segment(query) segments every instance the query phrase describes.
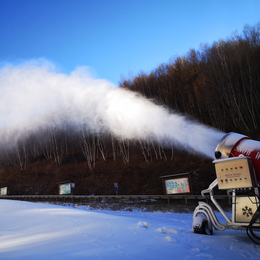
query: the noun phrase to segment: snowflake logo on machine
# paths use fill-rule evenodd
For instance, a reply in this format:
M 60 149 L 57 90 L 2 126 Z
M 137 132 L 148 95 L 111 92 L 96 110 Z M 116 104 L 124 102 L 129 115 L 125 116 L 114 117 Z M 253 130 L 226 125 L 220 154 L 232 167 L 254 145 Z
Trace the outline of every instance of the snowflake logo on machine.
M 247 207 L 246 205 L 243 209 L 242 207 L 243 215 L 247 215 L 245 216 L 249 217 L 253 215 L 252 209 Z

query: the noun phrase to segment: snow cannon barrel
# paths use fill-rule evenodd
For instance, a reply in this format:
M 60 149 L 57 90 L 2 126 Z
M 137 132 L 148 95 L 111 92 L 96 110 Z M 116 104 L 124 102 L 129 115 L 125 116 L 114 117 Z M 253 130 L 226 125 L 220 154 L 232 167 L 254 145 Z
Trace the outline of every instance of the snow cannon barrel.
M 244 156 L 249 157 L 253 160 L 252 161 L 255 171 L 256 178 L 258 183 L 260 183 L 260 142 L 254 140 L 248 139 L 250 138 L 244 135 L 231 132 L 222 137 L 222 138 L 217 146 L 215 150 L 215 158 L 217 159 L 221 159 L 235 157 Z

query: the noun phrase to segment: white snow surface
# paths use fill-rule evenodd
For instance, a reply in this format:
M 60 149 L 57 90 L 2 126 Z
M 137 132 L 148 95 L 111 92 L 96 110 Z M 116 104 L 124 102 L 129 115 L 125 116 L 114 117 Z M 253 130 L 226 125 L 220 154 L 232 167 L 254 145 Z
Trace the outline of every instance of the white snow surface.
M 192 213 L 187 214 L 175 213 L 150 212 L 134 211 L 130 212 L 122 211 L 107 211 L 101 210 L 95 211 L 83 206 L 77 208 L 38 203 L 4 200 L 0 200 L 0 259 L 35 259 L 71 259 L 136 259 L 140 260 L 145 259 L 219 259 L 260 259 L 260 247 L 252 242 L 247 236 L 245 232 L 229 230 L 221 231 L 214 230 L 213 236 L 207 235 L 194 234 L 192 228 Z

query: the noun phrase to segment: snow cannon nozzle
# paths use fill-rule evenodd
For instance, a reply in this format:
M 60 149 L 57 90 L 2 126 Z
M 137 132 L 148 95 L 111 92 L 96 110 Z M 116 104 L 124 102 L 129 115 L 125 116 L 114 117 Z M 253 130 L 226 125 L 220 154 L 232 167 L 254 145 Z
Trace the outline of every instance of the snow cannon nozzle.
M 220 151 L 215 151 L 215 159 L 220 159 L 222 155 Z

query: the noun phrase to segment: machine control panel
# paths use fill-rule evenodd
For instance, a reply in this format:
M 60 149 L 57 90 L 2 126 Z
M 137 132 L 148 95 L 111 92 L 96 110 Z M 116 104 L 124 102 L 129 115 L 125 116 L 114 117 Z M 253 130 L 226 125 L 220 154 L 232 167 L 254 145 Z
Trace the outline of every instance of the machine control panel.
M 234 157 L 230 158 L 215 160 L 212 162 L 215 164 L 215 168 L 218 182 L 218 185 L 219 189 L 223 189 L 242 188 L 256 187 L 258 185 L 257 184 L 251 158 L 249 157 Z

